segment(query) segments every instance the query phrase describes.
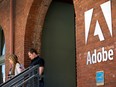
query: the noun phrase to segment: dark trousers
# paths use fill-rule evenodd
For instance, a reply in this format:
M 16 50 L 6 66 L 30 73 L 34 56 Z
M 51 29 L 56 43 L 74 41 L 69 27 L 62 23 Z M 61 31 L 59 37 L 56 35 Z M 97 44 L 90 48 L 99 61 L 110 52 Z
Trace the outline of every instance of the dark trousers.
M 43 79 L 39 81 L 39 87 L 44 87 L 44 80 Z

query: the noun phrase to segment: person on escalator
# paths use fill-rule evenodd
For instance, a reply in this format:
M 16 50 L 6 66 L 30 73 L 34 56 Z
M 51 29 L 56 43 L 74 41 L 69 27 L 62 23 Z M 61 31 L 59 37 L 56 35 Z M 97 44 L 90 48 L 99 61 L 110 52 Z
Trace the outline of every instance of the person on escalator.
M 23 65 L 18 61 L 18 57 L 14 54 L 10 54 L 12 55 L 9 55 L 8 59 L 10 63 L 11 66 L 9 71 L 8 78 L 8 79 L 12 78 L 20 73 L 25 69 Z
M 39 65 L 38 71 L 39 69 L 38 73 L 39 71 L 38 75 L 39 73 L 39 87 L 44 87 L 44 80 L 43 76 L 44 72 L 44 59 L 40 57 L 35 49 L 31 48 L 28 52 L 28 55 L 31 60 L 30 67 L 32 67 L 36 65 Z

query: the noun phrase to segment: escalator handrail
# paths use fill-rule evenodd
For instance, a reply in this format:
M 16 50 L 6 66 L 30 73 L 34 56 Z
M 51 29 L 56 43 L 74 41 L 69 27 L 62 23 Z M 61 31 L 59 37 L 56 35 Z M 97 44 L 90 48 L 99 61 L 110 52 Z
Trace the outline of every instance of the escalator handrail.
M 19 78 L 26 76 L 25 75 L 30 73 L 30 72 L 40 66 L 38 65 L 36 65 L 32 67 L 29 67 L 14 77 L 1 84 L 0 83 L 0 87 L 4 86 L 4 85 L 8 84 L 14 80 L 15 81 Z

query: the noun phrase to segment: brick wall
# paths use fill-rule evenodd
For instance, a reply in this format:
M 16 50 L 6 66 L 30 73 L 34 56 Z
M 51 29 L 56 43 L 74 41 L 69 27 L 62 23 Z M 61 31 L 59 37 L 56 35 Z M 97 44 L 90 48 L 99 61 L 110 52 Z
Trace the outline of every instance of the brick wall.
M 20 62 L 26 67 L 28 67 L 30 60 L 28 58 L 27 52 L 29 48 L 34 47 L 40 52 L 40 48 L 41 42 L 40 44 L 42 26 L 44 21 L 45 15 L 50 4 L 51 0 L 45 1 L 47 0 L 14 0 L 13 3 L 13 34 L 14 32 L 13 38 L 14 38 L 13 42 L 14 52 L 18 57 Z M 7 57 L 11 52 L 10 51 L 10 45 L 11 47 L 10 40 L 10 8 L 10 0 L 4 0 L 4 1 L 0 3 L 0 11 L 3 13 L 0 13 L 0 25 L 2 26 L 4 33 L 5 37 L 6 49 L 5 61 L 6 69 L 6 77 L 7 75 L 10 67 L 9 64 Z
M 96 82 L 95 78 L 97 70 L 98 71 L 104 71 L 105 77 L 105 87 L 115 87 L 116 85 L 116 65 L 115 67 L 116 59 L 115 60 L 116 53 L 116 26 L 115 27 L 116 20 L 115 16 L 116 12 L 116 0 L 112 0 L 111 2 L 112 22 L 112 29 L 113 33 L 111 38 L 111 36 L 108 29 L 109 29 L 104 18 L 103 12 L 101 10 L 100 5 L 108 1 L 109 0 L 74 0 L 74 4 L 76 17 L 75 19 L 76 25 L 76 52 L 77 80 L 77 86 L 80 87 L 96 87 Z M 39 52 L 40 55 L 41 41 L 41 33 L 44 21 L 45 16 L 48 8 L 52 0 L 14 0 L 13 17 L 14 36 L 14 53 L 19 57 L 19 61 L 25 65 L 26 68 L 29 65 L 30 61 L 28 58 L 27 53 L 28 49 L 32 47 L 36 48 Z M 10 14 L 9 16 L 10 10 L 10 0 L 4 0 L 4 1 L 0 3 L 0 12 L 0 24 L 2 27 L 4 32 L 6 45 L 6 55 L 5 59 L 6 69 L 6 75 L 7 75 L 9 68 L 9 63 L 7 59 L 7 56 L 10 52 L 10 40 L 9 42 L 10 36 Z M 108 51 L 108 50 L 112 49 L 114 53 L 112 62 L 110 59 L 109 61 L 92 64 L 86 64 L 87 60 L 87 51 L 91 51 L 92 54 L 95 48 L 97 52 L 101 52 L 101 47 L 105 47 L 103 48 Z M 88 36 L 88 41 L 86 45 L 85 42 L 85 25 L 84 12 L 88 11 L 88 10 L 92 8 L 94 9 L 92 17 L 92 22 L 90 28 L 90 32 Z M 102 29 L 105 40 L 100 42 L 98 36 L 93 36 L 95 28 L 96 20 L 98 20 L 101 28 Z
M 40 1 L 36 0 L 33 2 L 33 5 L 31 7 L 27 21 L 27 23 L 25 29 L 26 34 L 25 35 L 25 39 L 24 43 L 25 43 L 24 47 L 25 45 L 24 49 L 25 63 L 27 67 L 29 63 L 28 59 L 27 54 L 28 49 L 32 47 L 37 49 L 40 55 L 41 43 L 41 34 L 44 21 L 45 16 L 48 8 L 50 4 L 51 0 L 45 0 L 41 1 L 41 0 Z
M 102 10 L 101 11 L 100 5 L 110 0 L 76 0 L 74 2 L 76 17 L 76 52 L 77 72 L 77 83 L 78 87 L 96 87 L 96 72 L 99 71 L 104 71 L 105 77 L 105 85 L 102 87 L 115 87 L 116 85 L 116 68 L 115 64 L 116 64 L 116 44 L 116 30 L 115 26 L 116 18 L 115 16 L 116 12 L 116 2 L 115 0 L 111 0 L 111 5 L 112 23 L 112 37 L 111 37 L 108 26 L 105 20 Z M 93 64 L 88 64 L 87 66 L 87 59 L 88 51 L 91 51 L 91 57 L 93 52 L 96 48 L 96 52 L 97 54 L 99 51 L 99 56 L 102 49 L 103 46 L 106 51 L 110 50 L 113 50 L 113 56 L 110 57 L 113 57 L 113 60 L 109 60 L 95 63 Z M 84 19 L 85 12 L 93 8 L 92 20 L 91 21 L 90 28 L 88 36 L 87 44 L 85 44 L 85 17 Z M 96 23 L 97 19 L 99 23 L 105 40 L 101 41 L 100 41 L 98 36 L 94 36 L 94 34 Z M 89 21 L 87 21 L 87 24 L 89 24 Z M 90 18 L 90 16 L 86 16 L 89 18 Z M 98 27 L 97 30 L 98 32 Z M 101 56 L 103 55 L 102 53 Z M 97 57 L 99 58 L 101 57 Z
M 1 1 L 0 8 L 0 12 L 1 10 L 0 17 L 0 24 L 3 30 L 5 38 L 6 50 L 5 54 L 6 53 L 5 57 L 6 55 L 7 57 L 7 53 L 8 54 L 10 50 L 9 43 L 10 43 L 9 38 L 10 34 L 9 31 L 10 33 L 9 29 L 10 25 L 8 24 L 10 24 L 9 17 L 9 1 L 3 1 L 2 3 Z M 7 64 L 6 67 L 9 67 Z

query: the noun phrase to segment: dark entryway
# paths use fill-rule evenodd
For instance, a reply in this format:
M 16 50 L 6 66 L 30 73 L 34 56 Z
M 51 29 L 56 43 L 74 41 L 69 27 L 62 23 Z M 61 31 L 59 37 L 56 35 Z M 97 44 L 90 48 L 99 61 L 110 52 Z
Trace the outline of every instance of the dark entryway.
M 75 36 L 74 13 L 74 9 L 72 4 L 68 3 L 53 1 L 50 6 L 48 11 L 46 17 L 42 34 L 42 47 L 41 52 L 42 56 L 45 60 L 45 87 L 76 87 L 76 75 L 75 68 L 76 70 L 75 63 Z
M 2 27 L 0 25 L 0 83 L 4 82 L 5 80 L 5 67 L 4 62 L 5 58 L 4 60 L 5 54 L 5 42 L 4 33 Z

